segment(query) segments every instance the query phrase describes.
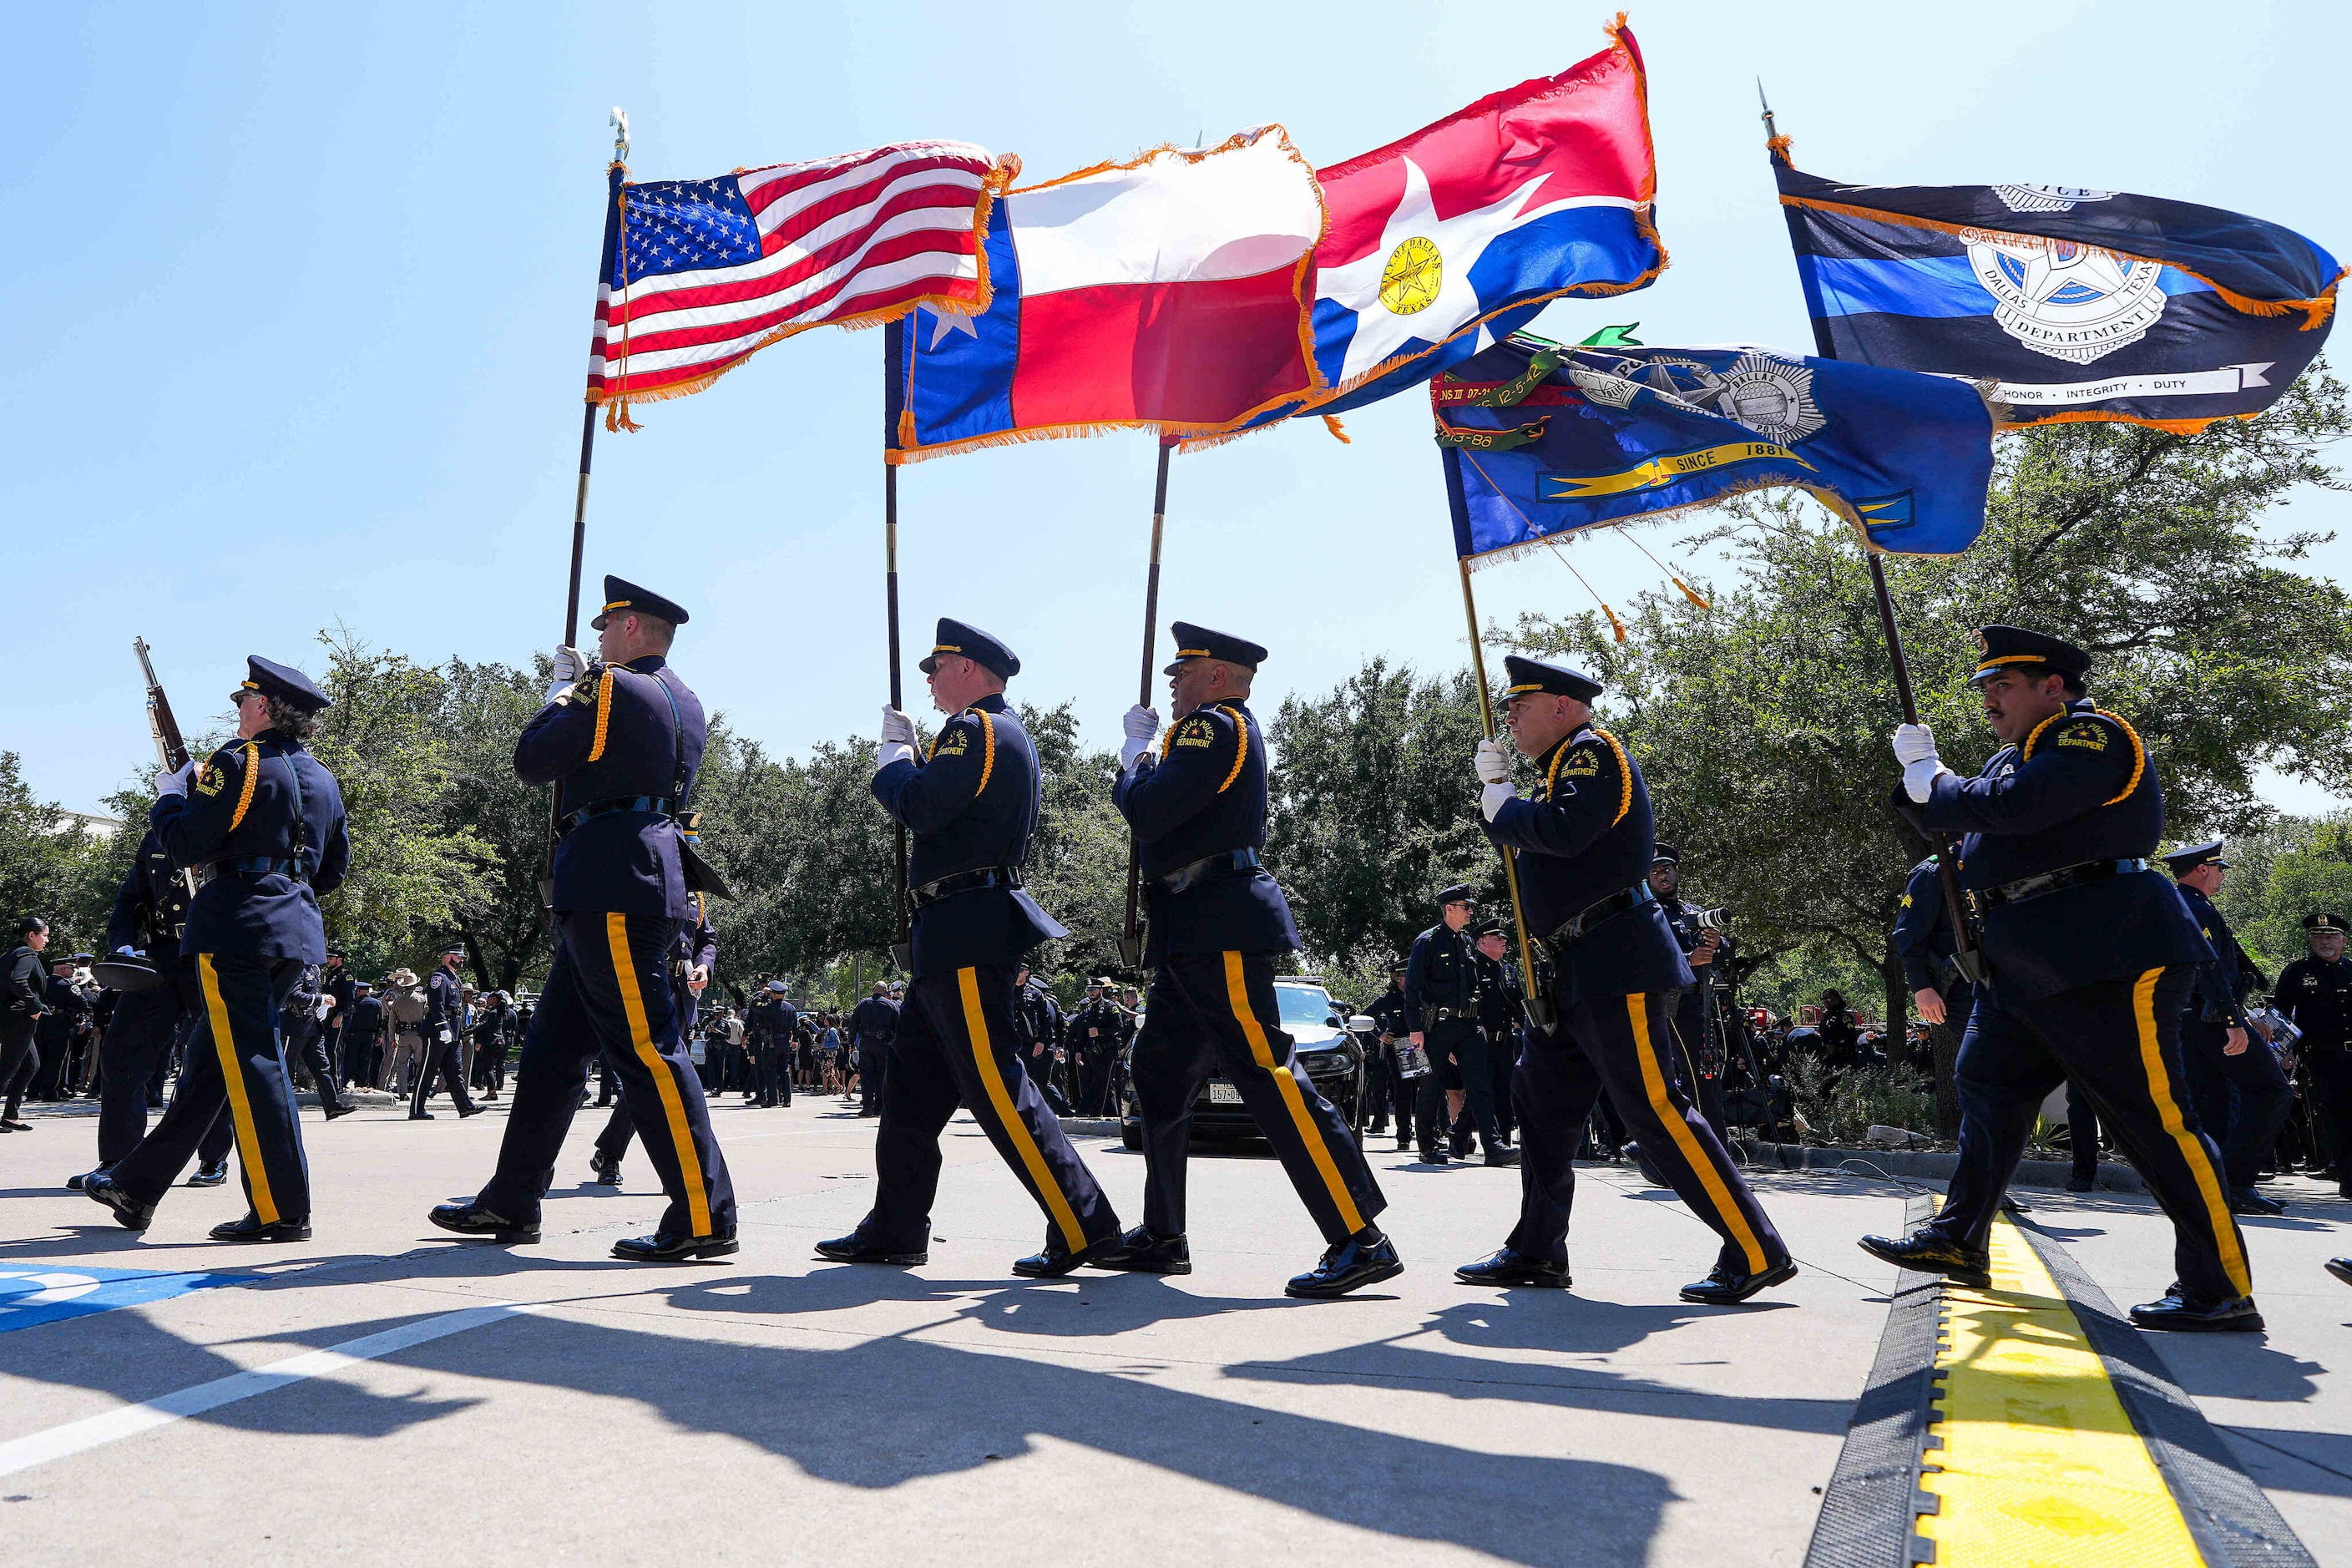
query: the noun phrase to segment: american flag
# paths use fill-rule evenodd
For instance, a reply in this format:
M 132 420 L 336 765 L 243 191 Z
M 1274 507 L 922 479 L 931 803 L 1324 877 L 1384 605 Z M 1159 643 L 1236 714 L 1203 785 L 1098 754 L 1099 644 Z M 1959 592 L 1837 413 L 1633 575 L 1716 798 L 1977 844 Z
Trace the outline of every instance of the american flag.
M 694 393 L 759 350 L 791 334 L 820 325 L 861 325 L 891 319 L 921 304 L 969 313 L 985 310 L 988 295 L 980 243 L 989 201 L 1018 174 L 1018 160 L 965 142 L 920 141 L 813 162 L 779 164 L 705 180 L 623 184 L 618 194 L 620 222 L 609 268 L 601 280 L 588 379 L 588 401 L 616 405 Z

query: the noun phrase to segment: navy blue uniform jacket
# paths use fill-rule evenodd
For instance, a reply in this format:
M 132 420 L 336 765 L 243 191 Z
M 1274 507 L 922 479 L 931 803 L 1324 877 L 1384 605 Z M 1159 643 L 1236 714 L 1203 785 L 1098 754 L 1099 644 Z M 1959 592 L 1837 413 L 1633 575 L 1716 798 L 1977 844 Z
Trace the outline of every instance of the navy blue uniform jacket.
M 1480 1002 L 1478 958 L 1467 931 L 1455 931 L 1442 922 L 1418 935 L 1410 952 L 1403 994 L 1403 1017 L 1406 1032 L 1425 1031 L 1434 1020 L 1426 1019 L 1426 1009 L 1442 1007 L 1471 1016 L 1468 1021 L 1475 1022 Z
M 147 830 L 111 908 L 108 921 L 107 945 L 110 953 L 126 946 L 144 952 L 160 972 L 168 972 L 178 959 L 180 929 L 186 921 L 189 898 L 185 884 L 152 825 Z
M 910 831 L 908 881 L 916 888 L 961 872 L 996 867 L 1016 871 L 1026 858 L 1039 811 L 1041 784 L 1034 750 L 1023 724 L 1000 694 L 992 693 L 946 721 L 921 763 L 903 759 L 876 773 L 871 791 L 887 813 Z M 967 967 L 1013 962 L 1037 943 L 1068 934 L 1021 889 L 1002 886 L 959 892 L 917 911 L 913 922 L 913 974 L 919 978 Z
M 2175 883 L 2176 888 L 2214 952 L 2214 962 L 2200 968 L 2183 1012 L 2188 1018 L 2221 1026 L 2248 1026 L 2240 998 L 2241 950 L 2227 921 L 2202 891 Z
M 366 997 L 355 999 L 352 1005 L 347 1032 L 355 1041 L 370 1041 L 382 1031 L 383 1025 L 383 1004 L 381 998 L 372 994 Z
M 1912 868 L 1901 902 L 1893 940 L 1903 967 L 1906 987 L 1914 993 L 1923 989 L 1942 990 L 1947 963 L 1958 949 L 1942 887 L 1938 857 L 1931 855 Z
M 1170 727 L 1157 757 L 1148 752 L 1114 784 L 1114 801 L 1140 842 L 1141 873 L 1148 885 L 1149 943 L 1146 963 L 1155 964 L 1167 954 L 1236 951 L 1253 955 L 1288 952 L 1301 945 L 1286 900 L 1273 875 L 1264 870 L 1211 872 L 1172 897 L 1156 886 L 1156 879 L 1212 855 L 1264 847 L 1268 798 L 1266 755 L 1262 735 L 1245 703 L 1227 702 L 1197 710 Z
M 1556 744 L 1537 763 L 1545 776 L 1532 796 L 1507 800 L 1484 829 L 1497 847 L 1517 849 L 1522 901 L 1530 932 L 1545 936 L 1590 906 L 1645 882 L 1654 857 L 1654 816 L 1644 781 L 1638 767 L 1607 731 L 1587 725 Z M 1659 905 L 1649 901 L 1600 922 L 1561 951 L 1554 951 L 1556 1001 L 1564 1009 L 1584 999 L 1688 988 L 1696 981 Z
M 2156 852 L 2163 829 L 2160 787 L 2137 735 L 2118 718 L 2096 711 L 2084 698 L 2036 727 L 2022 746 L 2003 746 L 1973 780 L 1940 773 L 1916 817 L 1930 833 L 1964 834 L 1957 872 L 1963 888 L 1974 891 L 2089 861 L 2144 858 Z M 2210 964 L 2215 957 L 2169 878 L 2152 869 L 2095 879 L 1984 912 L 1983 945 L 1996 1000 L 2029 1002 L 2082 985 L 2137 976 L 2158 966 Z
M 849 1019 L 850 1035 L 854 1042 L 871 1040 L 886 1044 L 895 1039 L 900 1025 L 900 1005 L 887 997 L 869 996 L 857 1004 Z
M 427 1009 L 423 1026 L 427 1042 L 438 1042 L 442 1029 L 450 1030 L 453 1039 L 464 1025 L 465 1012 L 462 984 L 457 975 L 445 967 L 436 967 L 425 980 Z
M 225 870 L 201 887 L 191 905 L 179 949 L 184 952 L 322 963 L 326 958 L 323 924 L 317 899 L 341 884 L 349 864 L 350 844 L 340 790 L 331 774 L 300 744 L 268 729 L 250 741 L 236 741 L 215 752 L 196 774 L 187 795 L 163 795 L 151 810 L 150 823 L 176 867 L 200 867 L 255 858 L 299 862 L 299 874 Z
M 646 655 L 619 666 L 597 665 L 528 721 L 516 743 L 514 767 L 522 783 L 557 785 L 559 813 L 565 815 L 604 802 L 641 798 L 668 802 L 668 805 L 614 811 L 584 820 L 563 834 L 555 852 L 553 908 L 560 912 L 592 911 L 689 920 L 694 914 L 682 870 L 680 830 L 670 813 L 681 809 L 679 771 L 686 795 L 703 755 L 708 731 L 701 703 L 659 655 Z

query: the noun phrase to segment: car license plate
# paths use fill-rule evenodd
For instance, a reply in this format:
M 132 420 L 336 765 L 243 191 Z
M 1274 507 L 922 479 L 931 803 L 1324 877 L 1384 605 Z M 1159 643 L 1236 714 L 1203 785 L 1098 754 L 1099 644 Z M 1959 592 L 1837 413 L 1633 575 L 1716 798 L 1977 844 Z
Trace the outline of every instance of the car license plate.
M 1243 1103 L 1243 1099 L 1237 1088 L 1232 1084 L 1221 1081 L 1213 1081 L 1208 1085 L 1208 1098 L 1212 1103 L 1238 1105 Z

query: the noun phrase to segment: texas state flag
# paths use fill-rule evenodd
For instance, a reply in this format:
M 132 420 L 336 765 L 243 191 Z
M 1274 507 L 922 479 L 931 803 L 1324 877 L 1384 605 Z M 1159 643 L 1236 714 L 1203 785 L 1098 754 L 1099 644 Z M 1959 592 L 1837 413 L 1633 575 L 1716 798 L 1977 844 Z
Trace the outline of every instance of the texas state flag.
M 1517 329 L 1555 297 L 1614 295 L 1647 286 L 1667 261 L 1652 220 L 1656 180 L 1643 65 L 1634 37 L 1620 24 L 1610 28 L 1611 46 L 1563 73 L 1500 91 L 1400 141 L 1318 174 L 1331 219 L 1316 253 L 1318 280 L 1313 314 L 1318 369 L 1332 394 L 1307 400 L 1293 412 L 1339 413 L 1418 384 Z
M 1213 149 L 1161 148 L 1127 163 L 1099 165 L 996 200 L 983 246 L 992 303 L 978 316 L 928 309 L 891 324 L 886 441 L 893 463 L 1008 442 L 1149 426 L 1168 438 L 1214 436 L 1319 390 L 1308 323 L 1313 251 L 1326 221 L 1315 174 L 1278 125 L 1241 132 Z

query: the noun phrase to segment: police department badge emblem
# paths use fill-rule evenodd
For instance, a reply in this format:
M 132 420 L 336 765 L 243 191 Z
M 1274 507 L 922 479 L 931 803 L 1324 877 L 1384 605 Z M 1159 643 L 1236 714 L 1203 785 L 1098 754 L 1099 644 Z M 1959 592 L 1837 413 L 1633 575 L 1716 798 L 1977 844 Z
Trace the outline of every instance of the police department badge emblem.
M 1963 230 L 1971 273 L 1995 301 L 1994 321 L 2008 335 L 2036 353 L 2084 364 L 2139 341 L 2162 315 L 2168 300 L 2160 287 L 2161 266 L 2093 247 L 2032 237 Z
M 1723 387 L 1717 399 L 1715 411 L 1775 441 L 1786 444 L 1802 441 L 1828 423 L 1811 395 L 1813 372 L 1801 364 L 1759 353 L 1748 352 L 1722 373 Z

